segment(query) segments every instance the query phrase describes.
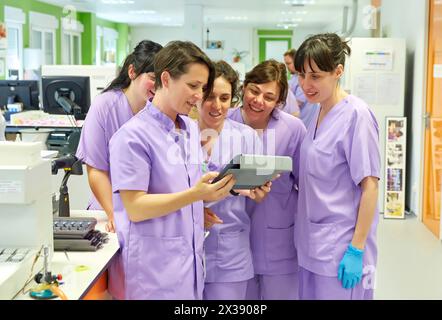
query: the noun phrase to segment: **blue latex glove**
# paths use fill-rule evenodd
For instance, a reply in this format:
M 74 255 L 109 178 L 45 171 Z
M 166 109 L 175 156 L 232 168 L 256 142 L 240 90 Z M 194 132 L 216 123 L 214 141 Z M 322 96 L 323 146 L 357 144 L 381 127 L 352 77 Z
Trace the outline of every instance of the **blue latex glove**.
M 338 274 L 338 280 L 342 282 L 343 288 L 348 289 L 352 289 L 361 281 L 363 272 L 363 257 L 364 251 L 354 247 L 350 244 L 347 249 L 339 265 Z

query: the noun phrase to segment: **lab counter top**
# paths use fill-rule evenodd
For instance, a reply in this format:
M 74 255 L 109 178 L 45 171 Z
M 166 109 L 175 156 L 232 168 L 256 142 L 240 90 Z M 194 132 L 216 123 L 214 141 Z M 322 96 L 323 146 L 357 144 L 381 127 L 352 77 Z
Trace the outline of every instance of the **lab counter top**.
M 109 241 L 101 248 L 94 252 L 54 252 L 49 268 L 53 275 L 61 274 L 63 284 L 59 287 L 66 295 L 69 300 L 73 300 L 82 299 L 106 270 L 119 249 L 119 245 L 116 233 L 108 233 Z M 95 217 L 98 221 L 95 228 L 105 233 L 106 215 L 104 211 L 82 210 L 71 210 L 71 217 Z M 21 300 L 27 300 L 32 299 L 28 293 L 19 295 L 15 298 Z M 35 285 L 34 281 L 27 289 Z

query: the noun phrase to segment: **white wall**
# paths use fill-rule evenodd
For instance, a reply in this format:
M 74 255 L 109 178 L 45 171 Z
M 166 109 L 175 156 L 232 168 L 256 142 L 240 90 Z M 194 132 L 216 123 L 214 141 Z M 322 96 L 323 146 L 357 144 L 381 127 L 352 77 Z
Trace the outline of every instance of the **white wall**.
M 183 27 L 160 27 L 154 26 L 150 27 L 142 26 L 132 26 L 131 29 L 131 42 L 130 44 L 131 50 L 141 41 L 147 39 L 158 43 L 164 46 L 170 41 L 175 40 L 180 40 L 184 39 L 184 35 L 185 31 Z
M 253 39 L 255 36 L 253 28 L 220 28 L 210 27 L 210 37 L 209 35 L 211 41 L 219 40 L 224 41 L 224 50 L 222 50 L 222 59 L 230 63 L 233 62 L 233 56 L 232 51 L 234 48 L 240 51 L 248 51 L 248 55 L 244 57 L 242 61 L 245 65 L 246 70 L 250 70 L 253 66 Z M 207 53 L 211 50 L 206 50 Z
M 353 37 L 371 37 L 371 30 L 367 29 L 364 23 L 365 19 L 364 12 L 364 8 L 371 5 L 371 0 L 358 0 L 358 7 L 356 24 L 354 30 L 350 36 Z M 329 18 L 333 21 L 328 24 L 321 32 L 334 32 L 339 34 L 342 33 L 343 19 L 343 14 L 344 10 L 342 10 L 340 14 L 334 18 Z M 349 7 L 349 12 L 347 20 L 347 29 L 350 29 L 352 22 L 353 17 L 352 14 L 353 13 L 352 6 L 352 1 Z M 387 3 L 389 0 L 386 0 Z
M 405 113 L 408 118 L 407 175 L 407 197 L 406 204 L 412 213 L 419 215 L 421 214 L 422 183 L 423 172 L 422 168 L 423 158 L 424 135 L 423 116 L 425 108 L 426 82 L 426 58 L 427 36 L 428 32 L 427 27 L 428 16 L 427 9 L 427 1 L 415 0 L 388 0 L 382 2 L 381 13 L 381 23 L 383 36 L 397 38 L 401 37 L 406 39 L 407 49 L 407 69 L 406 73 L 407 77 L 405 95 Z M 404 8 L 399 14 L 399 8 Z
M 247 71 L 253 66 L 252 57 L 253 59 L 253 44 L 254 32 L 252 28 L 232 28 L 210 27 L 209 39 L 212 41 L 219 40 L 224 41 L 224 50 L 205 50 L 210 57 L 216 60 L 223 59 L 231 64 L 233 55 L 232 51 L 234 48 L 240 51 L 248 51 L 249 53 L 242 61 L 245 65 Z M 147 39 L 157 42 L 164 46 L 170 41 L 175 40 L 180 40 L 184 39 L 185 30 L 180 27 L 131 27 L 131 48 L 134 48 L 135 45 L 142 40 Z M 204 36 L 204 44 L 206 40 L 206 33 Z M 208 29 L 204 26 L 204 30 Z
M 296 49 L 299 48 L 303 41 L 309 36 L 321 32 L 321 30 L 316 28 L 296 28 L 293 30 L 292 47 Z

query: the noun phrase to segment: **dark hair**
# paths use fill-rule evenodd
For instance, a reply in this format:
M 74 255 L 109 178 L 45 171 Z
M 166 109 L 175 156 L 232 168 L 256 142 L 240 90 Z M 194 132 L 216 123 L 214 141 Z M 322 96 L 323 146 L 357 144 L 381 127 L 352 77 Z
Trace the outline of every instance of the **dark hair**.
M 295 56 L 297 51 L 295 50 L 297 49 L 291 49 L 287 51 L 284 54 L 284 56 L 288 56 L 292 58 L 293 62 L 295 60 Z
M 155 79 L 156 77 L 155 85 L 155 89 L 162 88 L 161 75 L 164 71 L 167 71 L 173 79 L 178 79 L 184 74 L 188 72 L 189 66 L 194 63 L 205 65 L 209 71 L 209 76 L 207 84 L 204 91 L 204 98 L 212 92 L 214 79 L 215 79 L 215 69 L 212 62 L 202 50 L 193 43 L 188 41 L 170 41 L 155 57 L 154 61 Z
M 279 97 L 277 103 L 285 103 L 287 96 L 288 90 L 287 73 L 285 65 L 273 59 L 271 59 L 262 62 L 254 67 L 253 69 L 246 74 L 244 84 L 245 89 L 249 83 L 261 84 L 276 81 L 280 89 Z
M 239 76 L 237 72 L 226 62 L 223 60 L 219 60 L 221 61 L 214 62 L 215 72 L 215 80 L 219 77 L 221 77 L 231 84 L 231 89 L 232 105 L 236 104 L 239 100 L 239 94 L 238 96 L 239 89 L 238 84 L 239 86 Z M 206 99 L 208 98 L 207 96 Z
M 120 89 L 121 90 L 126 88 L 131 84 L 131 80 L 128 74 L 129 66 L 132 65 L 135 71 L 136 77 L 143 73 L 153 72 L 154 68 L 153 63 L 155 54 L 161 50 L 162 46 L 159 44 L 149 40 L 143 40 L 135 47 L 133 52 L 128 55 L 125 60 L 122 67 L 119 72 L 118 75 L 103 92 L 104 92 L 116 89 Z
M 315 62 L 321 71 L 332 72 L 340 64 L 345 67 L 345 56 L 352 53 L 347 41 L 342 40 L 336 33 L 326 33 L 324 34 L 319 34 L 311 36 L 303 42 L 297 51 L 295 58 L 295 68 L 297 72 L 305 73 L 304 63 L 308 62 L 312 71 L 311 61 Z

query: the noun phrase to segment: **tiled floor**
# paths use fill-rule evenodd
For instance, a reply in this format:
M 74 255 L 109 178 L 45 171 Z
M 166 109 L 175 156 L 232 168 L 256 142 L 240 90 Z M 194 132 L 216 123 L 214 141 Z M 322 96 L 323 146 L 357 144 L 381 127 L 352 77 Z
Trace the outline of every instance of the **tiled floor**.
M 442 299 L 442 243 L 413 215 L 404 220 L 385 220 L 381 215 L 378 230 L 378 255 L 377 278 L 375 294 L 375 299 Z

